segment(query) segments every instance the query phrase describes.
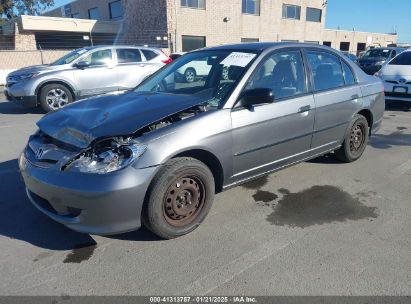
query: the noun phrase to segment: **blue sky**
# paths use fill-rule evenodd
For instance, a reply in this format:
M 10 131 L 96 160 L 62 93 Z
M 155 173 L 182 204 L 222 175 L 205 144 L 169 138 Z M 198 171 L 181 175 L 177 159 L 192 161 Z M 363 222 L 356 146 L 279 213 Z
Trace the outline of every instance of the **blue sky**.
M 327 14 L 326 19 L 326 27 L 336 29 L 339 25 L 341 29 L 352 30 L 354 27 L 356 31 L 379 32 L 384 33 L 393 32 L 395 28 L 399 35 L 398 42 L 411 42 L 411 0 L 398 0 L 394 1 L 386 0 L 328 0 Z M 55 6 L 60 6 L 73 1 L 70 0 L 55 0 Z

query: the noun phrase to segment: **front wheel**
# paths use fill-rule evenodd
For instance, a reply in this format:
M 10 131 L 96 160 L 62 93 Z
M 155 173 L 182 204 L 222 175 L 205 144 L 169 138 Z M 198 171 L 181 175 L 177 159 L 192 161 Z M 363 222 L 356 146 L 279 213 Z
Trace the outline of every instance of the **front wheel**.
M 215 189 L 214 179 L 210 170 L 204 163 L 192 158 L 175 158 L 165 164 L 153 180 L 148 193 L 148 197 L 143 210 L 143 221 L 145 226 L 155 234 L 165 239 L 172 239 L 186 234 L 196 229 L 206 217 L 212 205 L 214 199 Z
M 196 71 L 192 68 L 188 68 L 185 72 L 184 74 L 185 80 L 188 83 L 193 83 L 195 81 L 197 74 L 196 76 Z
M 67 105 L 68 104 L 73 102 L 73 96 L 70 90 L 66 86 L 59 84 L 50 84 L 45 86 L 41 89 L 40 96 L 40 105 L 46 112 L 55 111 Z
M 367 119 L 363 116 L 358 114 L 354 116 L 354 117 L 349 127 L 344 141 L 342 145 L 339 149 L 335 151 L 335 155 L 338 160 L 349 163 L 357 160 L 361 157 L 365 150 L 369 137 L 369 127 Z

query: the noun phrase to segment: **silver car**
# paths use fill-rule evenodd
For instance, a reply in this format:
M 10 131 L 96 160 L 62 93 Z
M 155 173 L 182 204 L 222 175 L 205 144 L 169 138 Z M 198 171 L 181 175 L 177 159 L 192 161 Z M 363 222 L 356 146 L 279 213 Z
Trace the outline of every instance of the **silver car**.
M 49 65 L 45 65 L 28 67 L 15 71 L 8 75 L 4 94 L 7 99 L 26 107 L 35 107 L 40 106 L 47 112 L 56 110 L 74 101 L 88 97 L 105 93 L 130 89 L 135 87 L 145 78 L 153 73 L 166 64 L 170 63 L 171 59 L 158 49 L 146 47 L 120 46 L 101 46 L 97 47 L 88 47 L 75 50 Z
M 380 79 L 367 75 L 356 65 L 340 53 L 326 47 L 303 44 L 279 43 L 257 43 L 214 47 L 189 53 L 163 68 L 147 79 L 134 90 L 120 95 L 101 96 L 70 105 L 41 119 L 38 123 L 39 130 L 30 138 L 27 146 L 19 159 L 19 166 L 25 182 L 29 199 L 39 210 L 54 220 L 80 232 L 104 235 L 120 233 L 138 229 L 142 222 L 153 232 L 166 239 L 178 237 L 196 229 L 204 219 L 211 208 L 215 194 L 289 166 L 332 152 L 342 162 L 353 162 L 361 157 L 366 147 L 369 136 L 381 126 L 385 107 L 383 87 Z M 191 83 L 176 82 L 176 72 L 198 60 L 205 60 L 210 67 L 208 75 Z M 222 72 L 223 67 L 228 67 L 228 79 L 224 79 Z

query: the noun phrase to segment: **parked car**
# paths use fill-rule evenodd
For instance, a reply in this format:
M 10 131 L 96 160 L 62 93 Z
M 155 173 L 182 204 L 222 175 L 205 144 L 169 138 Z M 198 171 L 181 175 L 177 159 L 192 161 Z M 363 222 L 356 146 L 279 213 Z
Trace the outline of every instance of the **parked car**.
M 173 60 L 175 60 L 179 58 L 185 54 L 185 52 L 182 52 L 178 53 L 174 53 L 170 54 L 170 55 L 169 57 Z
M 345 162 L 353 162 L 361 157 L 367 145 L 368 137 L 380 128 L 385 107 L 381 79 L 367 75 L 357 66 L 338 52 L 326 47 L 294 43 L 247 43 L 203 49 L 189 53 L 165 67 L 144 81 L 136 89 L 120 95 L 106 95 L 75 103 L 44 117 L 37 123 L 39 130 L 31 136 L 25 149 L 18 161 L 30 201 L 44 214 L 76 231 L 101 235 L 121 233 L 138 229 L 142 222 L 154 233 L 166 239 L 178 237 L 196 229 L 205 218 L 212 205 L 215 194 L 303 161 L 334 151 L 337 158 Z M 176 81 L 173 75 L 183 67 L 199 61 L 208 63 L 210 67 L 204 80 L 193 82 L 189 87 Z M 223 67 L 228 67 L 228 81 L 222 78 Z
M 176 71 L 175 76 L 178 81 L 182 81 L 188 83 L 192 83 L 199 79 L 204 79 L 210 72 L 212 65 L 205 59 L 190 62 L 182 67 Z M 228 80 L 228 67 L 223 67 L 222 71 L 222 75 L 223 79 Z
M 35 107 L 40 106 L 47 112 L 56 110 L 74 101 L 88 97 L 115 91 L 127 90 L 135 87 L 145 78 L 166 64 L 170 63 L 171 59 L 158 49 L 146 47 L 120 46 L 99 46 L 82 48 L 74 51 L 48 65 L 27 67 L 13 72 L 8 75 L 4 93 L 8 100 L 26 107 Z
M 344 55 L 349 59 L 355 63 L 358 64 L 358 60 L 359 58 L 355 55 L 348 52 L 343 52 Z
M 361 68 L 369 75 L 373 75 L 380 70 L 385 63 L 393 58 L 405 50 L 404 48 L 398 48 L 389 47 L 385 48 L 374 48 L 367 51 L 360 57 L 358 61 Z
M 385 95 L 387 100 L 396 100 L 411 101 L 411 50 L 407 50 L 391 60 L 388 64 L 384 65 L 380 71 L 375 74 L 379 77 L 384 81 Z

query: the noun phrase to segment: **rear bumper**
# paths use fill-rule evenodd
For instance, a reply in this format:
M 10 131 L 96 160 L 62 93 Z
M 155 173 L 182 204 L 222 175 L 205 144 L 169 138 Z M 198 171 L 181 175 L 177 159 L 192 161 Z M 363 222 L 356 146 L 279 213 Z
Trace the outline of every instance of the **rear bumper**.
M 157 168 L 137 169 L 130 167 L 113 174 L 90 174 L 63 172 L 56 170 L 40 168 L 30 163 L 23 152 L 19 159 L 19 167 L 25 183 L 27 195 L 31 202 L 36 208 L 49 217 L 73 230 L 84 233 L 103 235 L 109 235 L 122 233 L 138 229 L 141 225 L 141 212 L 146 192 Z

